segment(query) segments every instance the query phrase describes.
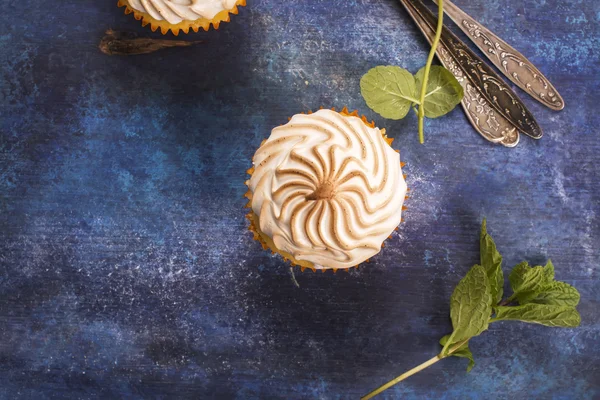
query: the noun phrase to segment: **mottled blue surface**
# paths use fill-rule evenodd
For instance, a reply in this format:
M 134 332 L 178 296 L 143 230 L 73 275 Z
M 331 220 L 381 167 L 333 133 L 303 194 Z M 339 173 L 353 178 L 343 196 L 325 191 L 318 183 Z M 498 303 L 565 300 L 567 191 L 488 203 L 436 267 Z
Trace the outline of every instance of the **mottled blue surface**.
M 382 398 L 430 399 L 600 399 L 600 140 L 600 1 L 455 0 L 457 4 L 521 50 L 551 78 L 567 102 L 564 112 L 551 112 L 522 94 L 546 133 L 540 142 L 525 137 L 515 150 L 493 146 L 476 135 L 458 108 L 447 117 L 426 122 L 426 145 L 418 145 L 414 115 L 402 121 L 386 121 L 367 109 L 359 93 L 359 76 L 377 64 L 398 64 L 414 72 L 426 62 L 427 44 L 396 0 L 253 1 L 221 29 L 186 37 L 206 41 L 200 46 L 126 58 L 101 55 L 96 46 L 107 28 L 152 34 L 110 1 L 3 1 L 0 42 L 0 399 L 116 398 L 353 399 L 437 353 L 439 338 L 450 331 L 448 299 L 457 281 L 478 258 L 477 231 L 483 215 L 509 267 L 524 259 L 537 264 L 552 256 L 559 278 L 575 285 L 581 292 L 582 327 L 562 330 L 516 323 L 498 323 L 471 344 L 478 365 L 467 375 L 465 359 L 446 359 L 387 392 Z M 408 182 L 412 190 L 406 222 L 368 266 L 349 273 L 298 274 L 299 288 L 294 287 L 287 266 L 251 239 L 244 216 L 245 171 L 254 150 L 273 128 L 301 110 L 349 105 L 388 129 L 407 164 Z

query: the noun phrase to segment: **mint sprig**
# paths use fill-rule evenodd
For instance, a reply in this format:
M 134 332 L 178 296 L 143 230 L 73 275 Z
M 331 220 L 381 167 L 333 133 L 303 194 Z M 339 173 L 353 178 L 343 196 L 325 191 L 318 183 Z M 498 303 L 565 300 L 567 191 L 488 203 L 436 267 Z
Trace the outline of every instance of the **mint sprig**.
M 413 76 L 409 71 L 397 66 L 380 66 L 370 69 L 360 80 L 361 94 L 370 108 L 385 118 L 397 120 L 405 117 L 412 106 L 418 115 L 419 142 L 424 144 L 424 135 L 423 130 L 424 118 L 436 118 L 446 114 L 456 107 L 461 101 L 464 96 L 463 88 L 451 72 L 440 66 L 431 66 L 441 36 L 443 24 L 443 0 L 438 0 L 438 22 L 435 37 L 425 66 Z
M 509 279 L 513 294 L 502 301 L 504 279 L 502 269 L 502 258 L 492 238 L 487 231 L 486 220 L 482 224 L 480 239 L 480 265 L 474 265 L 457 285 L 450 299 L 450 315 L 454 332 L 440 339 L 441 352 L 433 358 L 403 374 L 361 398 L 367 400 L 442 359 L 451 356 L 461 357 L 469 359 L 468 372 L 474 367 L 474 359 L 468 344 L 471 338 L 479 335 L 487 329 L 489 324 L 499 321 L 519 321 L 554 327 L 578 327 L 582 319 L 576 309 L 580 299 L 579 292 L 572 286 L 564 282 L 556 281 L 554 266 L 549 259 L 546 266 L 531 266 L 526 262 L 519 263 L 511 271 Z

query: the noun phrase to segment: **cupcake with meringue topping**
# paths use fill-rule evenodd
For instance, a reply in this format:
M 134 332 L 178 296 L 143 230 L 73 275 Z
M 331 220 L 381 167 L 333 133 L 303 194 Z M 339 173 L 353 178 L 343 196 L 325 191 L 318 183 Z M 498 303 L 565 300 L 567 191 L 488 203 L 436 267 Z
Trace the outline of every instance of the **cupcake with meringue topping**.
M 137 20 L 141 20 L 143 26 L 150 25 L 153 32 L 160 28 L 163 35 L 170 31 L 176 36 L 182 31 L 187 34 L 191 28 L 195 33 L 201 28 L 207 31 L 212 26 L 217 30 L 221 22 L 230 22 L 230 14 L 238 14 L 238 6 L 246 6 L 246 0 L 118 0 L 118 7 L 125 7 L 125 14 L 133 14 Z
M 253 157 L 253 167 L 248 170 L 250 178 L 247 182 L 250 229 L 263 247 L 281 255 L 294 265 L 315 270 L 346 269 L 357 266 L 380 252 L 385 241 L 401 222 L 407 188 L 402 169 L 399 152 L 390 147 L 393 139 L 387 137 L 384 130 L 344 108 L 341 112 L 322 110 L 308 115 L 302 114 L 294 115 L 287 124 L 274 128 L 269 138 L 263 142 Z

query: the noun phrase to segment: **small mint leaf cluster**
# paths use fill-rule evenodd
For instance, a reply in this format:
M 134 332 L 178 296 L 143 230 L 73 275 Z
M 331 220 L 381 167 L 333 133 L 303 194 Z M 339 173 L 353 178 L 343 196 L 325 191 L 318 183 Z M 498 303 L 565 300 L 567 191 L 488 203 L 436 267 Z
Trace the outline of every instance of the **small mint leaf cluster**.
M 431 66 L 426 84 L 424 80 L 427 67 L 421 68 L 414 76 L 407 70 L 397 66 L 378 66 L 368 71 L 360 80 L 361 93 L 367 104 L 371 109 L 385 118 L 397 120 L 404 118 L 412 107 L 419 117 L 419 135 L 421 143 L 423 143 L 423 130 L 422 117 L 435 118 L 445 115 L 453 109 L 460 103 L 464 96 L 463 88 L 451 72 L 441 66 Z M 420 100 L 419 90 L 424 91 L 423 101 Z
M 440 66 L 432 66 L 427 85 L 424 104 L 420 104 L 418 88 L 422 85 L 425 71 L 425 67 L 421 68 L 414 76 L 407 70 L 397 66 L 377 66 L 368 71 L 360 80 L 361 93 L 367 104 L 371 109 L 385 118 L 397 120 L 404 118 L 408 113 L 411 107 L 423 107 L 425 117 L 430 118 L 437 118 L 449 112 L 459 104 L 464 95 L 463 89 L 452 73 Z

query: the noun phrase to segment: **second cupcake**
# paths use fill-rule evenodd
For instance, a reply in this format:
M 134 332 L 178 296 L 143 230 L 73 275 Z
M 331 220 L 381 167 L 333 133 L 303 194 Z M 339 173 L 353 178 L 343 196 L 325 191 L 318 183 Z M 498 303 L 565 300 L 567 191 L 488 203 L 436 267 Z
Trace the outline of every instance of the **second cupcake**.
M 400 222 L 407 188 L 402 172 L 399 153 L 390 146 L 392 140 L 386 137 L 385 132 L 345 109 L 339 113 L 332 110 L 322 110 L 309 115 L 297 114 L 285 125 L 273 129 L 270 137 L 262 144 L 253 157 L 253 167 L 248 171 L 252 176 L 247 182 L 251 211 L 248 217 L 256 239 L 268 248 L 302 267 L 316 269 L 345 269 L 356 266 L 379 252 L 385 239 L 393 232 Z

